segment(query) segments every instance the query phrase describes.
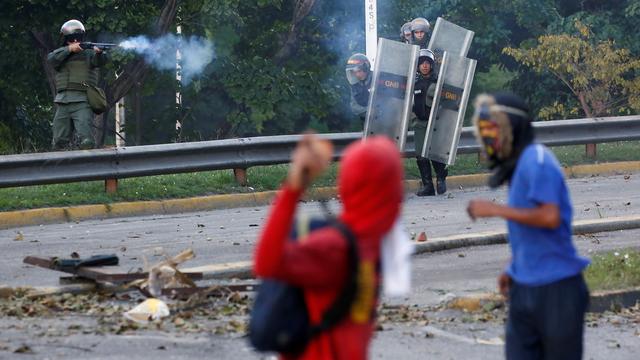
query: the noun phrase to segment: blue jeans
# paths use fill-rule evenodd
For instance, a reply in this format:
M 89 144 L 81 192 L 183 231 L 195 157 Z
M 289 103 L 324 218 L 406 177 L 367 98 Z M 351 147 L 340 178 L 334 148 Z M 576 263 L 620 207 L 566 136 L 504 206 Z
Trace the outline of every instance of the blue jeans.
M 527 286 L 513 282 L 509 291 L 510 303 L 509 312 L 506 330 L 506 358 L 515 360 L 544 359 L 559 359 L 566 360 L 582 358 L 583 344 L 584 316 L 588 306 L 589 293 L 581 273 L 575 276 L 542 286 Z

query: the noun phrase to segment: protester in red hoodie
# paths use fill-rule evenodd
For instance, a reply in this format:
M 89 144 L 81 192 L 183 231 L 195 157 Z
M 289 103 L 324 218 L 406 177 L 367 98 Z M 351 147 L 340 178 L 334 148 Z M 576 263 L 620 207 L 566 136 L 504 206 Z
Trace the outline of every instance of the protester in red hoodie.
M 403 171 L 400 154 L 394 143 L 385 138 L 375 137 L 352 144 L 345 150 L 340 166 L 338 178 L 338 190 L 343 206 L 339 219 L 353 232 L 357 240 L 359 259 L 358 291 L 349 315 L 335 326 L 313 338 L 298 359 L 334 359 L 355 360 L 367 358 L 369 345 L 374 329 L 374 316 L 378 299 L 379 275 L 382 239 L 389 232 L 399 216 L 403 192 L 402 185 Z M 326 227 L 313 231 L 295 243 L 287 240 L 293 221 L 297 203 L 310 181 L 322 173 L 328 164 L 326 158 L 318 155 L 321 140 L 312 135 L 307 135 L 298 145 L 293 154 L 289 173 L 274 204 L 257 246 L 254 261 L 254 272 L 259 277 L 280 280 L 302 288 L 307 305 L 311 324 L 317 324 L 325 311 L 336 298 L 343 286 L 347 276 L 347 242 L 340 231 L 332 227 Z

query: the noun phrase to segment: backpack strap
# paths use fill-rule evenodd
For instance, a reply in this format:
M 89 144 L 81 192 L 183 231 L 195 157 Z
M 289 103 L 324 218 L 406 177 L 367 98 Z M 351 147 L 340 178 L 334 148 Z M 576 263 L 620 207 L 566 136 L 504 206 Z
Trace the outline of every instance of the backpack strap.
M 334 301 L 324 313 L 320 323 L 310 327 L 310 337 L 313 337 L 321 332 L 325 331 L 334 326 L 346 316 L 349 312 L 356 295 L 357 289 L 358 259 L 359 259 L 355 236 L 349 228 L 344 224 L 336 219 L 330 219 L 329 224 L 341 232 L 347 241 L 347 259 L 348 263 L 347 274 L 347 279 L 342 289 Z

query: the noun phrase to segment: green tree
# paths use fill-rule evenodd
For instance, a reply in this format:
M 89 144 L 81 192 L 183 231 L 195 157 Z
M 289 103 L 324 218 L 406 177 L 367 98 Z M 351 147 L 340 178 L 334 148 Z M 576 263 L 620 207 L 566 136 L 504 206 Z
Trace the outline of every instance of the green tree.
M 587 117 L 595 117 L 614 114 L 628 113 L 631 108 L 636 111 L 640 109 L 640 79 L 636 74 L 640 69 L 640 61 L 632 56 L 629 50 L 617 48 L 612 40 L 594 42 L 592 33 L 588 27 L 577 21 L 575 25 L 578 34 L 545 35 L 538 38 L 538 45 L 530 48 L 505 48 L 504 53 L 513 57 L 517 61 L 539 72 L 547 71 L 551 73 L 567 87 L 579 102 L 580 108 Z M 541 117 L 549 118 L 558 113 L 566 113 L 563 103 L 556 102 L 540 110 Z M 575 113 L 575 109 L 568 110 Z
M 137 56 L 113 53 L 114 61 L 102 74 L 110 103 L 127 94 L 127 136 L 137 144 L 216 139 L 233 137 L 298 133 L 310 127 L 320 131 L 342 131 L 362 129 L 362 124 L 348 111 L 349 87 L 344 78 L 344 63 L 351 54 L 364 51 L 364 9 L 362 1 L 318 0 L 146 0 L 131 2 L 116 0 L 77 1 L 7 0 L 0 3 L 0 51 L 7 56 L 0 57 L 0 147 L 5 151 L 39 151 L 47 149 L 50 138 L 50 122 L 53 116 L 51 74 L 43 62 L 46 53 L 59 44 L 58 33 L 60 25 L 71 17 L 85 21 L 91 40 L 112 41 L 135 35 L 153 36 L 174 30 L 179 24 L 185 36 L 205 37 L 214 43 L 216 59 L 188 85 L 179 86 L 172 71 L 156 71 Z M 537 47 L 540 36 L 573 34 L 576 19 L 595 30 L 582 40 L 593 46 L 610 42 L 612 50 L 628 49 L 628 53 L 612 53 L 611 59 L 638 56 L 640 49 L 635 33 L 640 17 L 640 0 L 586 1 L 548 0 L 516 0 L 509 2 L 494 0 L 398 0 L 378 2 L 378 30 L 381 37 L 398 39 L 400 25 L 420 15 L 434 22 L 438 15 L 476 32 L 469 56 L 479 61 L 473 92 L 503 89 L 523 94 L 535 111 L 546 118 L 576 116 L 583 108 L 578 97 L 550 71 L 540 71 L 502 52 L 504 48 L 524 50 Z M 613 86 L 615 91 L 610 99 L 591 104 L 589 109 L 604 105 L 614 114 L 637 110 L 636 92 L 632 92 L 635 68 L 629 68 Z M 97 129 L 112 127 L 113 119 L 109 116 L 98 120 Z M 182 93 L 182 108 L 176 108 L 175 98 L 176 88 Z M 178 135 L 175 130 L 176 119 L 184 125 Z M 115 71 L 124 75 L 115 79 Z
M 340 130 L 346 128 L 343 120 L 349 117 L 342 107 L 341 95 L 348 92 L 344 78 L 343 59 L 337 60 L 341 55 L 329 48 L 332 44 L 331 36 L 342 36 L 326 32 L 338 22 L 347 19 L 340 15 L 341 9 L 354 5 L 329 2 L 317 4 L 313 1 L 269 1 L 249 2 L 212 0 L 193 3 L 183 21 L 185 28 L 194 33 L 204 33 L 215 42 L 218 56 L 208 72 L 189 91 L 191 100 L 186 103 L 186 124 L 192 124 L 194 129 L 209 129 L 211 123 L 216 123 L 215 137 L 225 137 L 279 134 L 298 132 L 313 126 L 319 131 Z M 218 110 L 206 118 L 202 116 L 207 106 L 215 106 Z

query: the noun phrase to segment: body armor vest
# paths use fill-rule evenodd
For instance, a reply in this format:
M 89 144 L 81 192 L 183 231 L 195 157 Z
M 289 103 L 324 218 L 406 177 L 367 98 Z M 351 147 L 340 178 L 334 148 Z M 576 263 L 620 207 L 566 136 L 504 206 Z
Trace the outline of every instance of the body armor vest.
M 428 121 L 428 119 L 434 96 L 435 85 L 437 82 L 437 76 L 432 72 L 427 76 L 417 73 L 414 88 L 414 100 L 413 111 L 419 120 L 424 121 Z
M 59 71 L 56 72 L 55 81 L 57 92 L 68 90 L 86 91 L 86 87 L 81 84 L 85 83 L 91 85 L 97 86 L 98 80 L 98 68 L 93 68 L 92 69 L 90 55 L 86 52 L 91 50 L 86 50 L 79 53 L 71 54 L 62 66 Z
M 353 92 L 353 96 L 355 100 L 360 106 L 367 107 L 369 99 L 369 91 L 371 84 L 372 74 L 369 74 L 367 78 L 363 81 L 360 81 L 352 86 Z

